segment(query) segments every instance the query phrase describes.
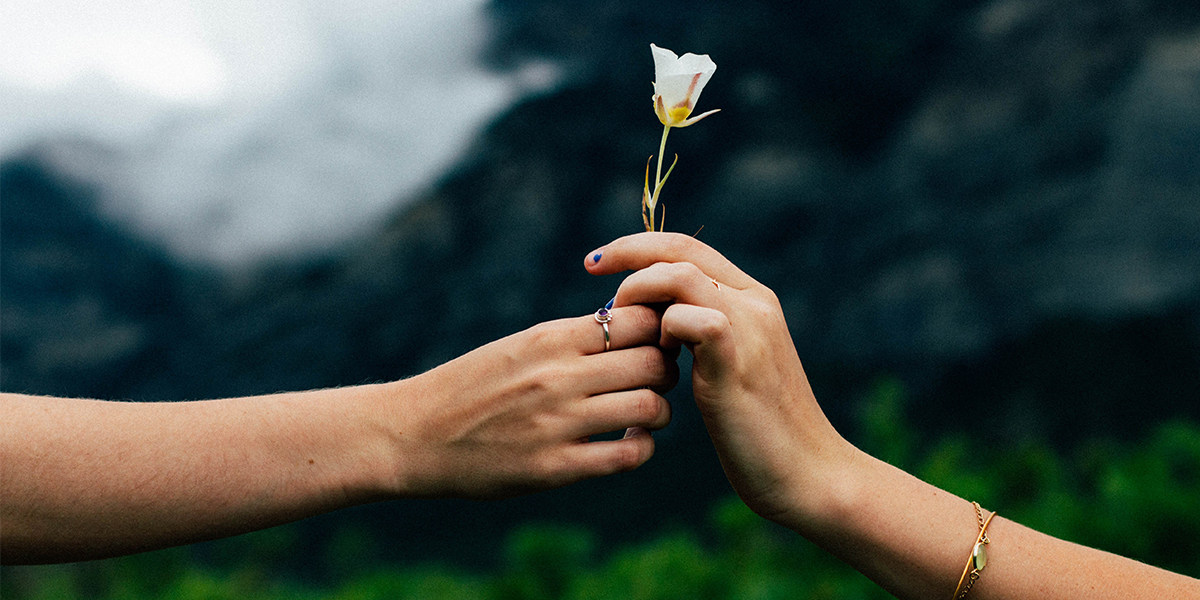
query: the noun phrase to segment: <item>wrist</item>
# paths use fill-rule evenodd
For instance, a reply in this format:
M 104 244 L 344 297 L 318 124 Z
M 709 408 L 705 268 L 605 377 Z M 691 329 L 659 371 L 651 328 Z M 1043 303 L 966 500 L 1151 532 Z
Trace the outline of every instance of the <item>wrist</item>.
M 414 395 L 413 389 L 418 383 L 415 378 L 364 387 L 362 422 L 367 425 L 358 434 L 368 441 L 364 450 L 367 457 L 365 461 L 366 486 L 378 499 L 387 500 L 420 496 L 419 485 L 421 460 L 418 448 L 414 447 L 417 430 L 412 421 L 415 417 L 416 406 L 411 401 Z
M 833 438 L 800 467 L 795 481 L 791 487 L 794 491 L 789 501 L 790 509 L 780 515 L 776 521 L 806 537 L 816 536 L 843 521 L 849 512 L 859 506 L 863 488 L 861 484 L 869 475 L 872 458 L 836 434 Z

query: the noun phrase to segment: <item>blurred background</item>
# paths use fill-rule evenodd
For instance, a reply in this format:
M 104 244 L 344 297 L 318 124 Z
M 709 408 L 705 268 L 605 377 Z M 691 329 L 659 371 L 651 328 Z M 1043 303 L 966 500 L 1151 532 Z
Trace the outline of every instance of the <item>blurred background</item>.
M 1200 5 L 1186 0 L 902 0 L 679 2 L 529 0 L 357 1 L 9 0 L 0 5 L 0 387 L 5 391 L 146 401 L 200 399 L 373 382 L 409 376 L 540 321 L 590 313 L 612 296 L 620 278 L 590 278 L 581 267 L 586 252 L 642 228 L 639 205 L 645 159 L 656 151 L 661 129 L 649 102 L 654 74 L 648 44 L 710 55 L 719 67 L 696 109 L 722 112 L 669 138 L 680 163 L 664 193 L 668 229 L 699 236 L 777 292 L 819 399 L 834 422 L 854 443 L 937 484 L 1044 531 L 1200 577 L 1200 310 Z M 0 570 L 3 597 L 671 598 L 888 597 L 817 549 L 760 521 L 733 499 L 683 382 L 670 396 L 676 413 L 651 462 L 635 472 L 531 497 L 498 502 L 412 501 L 366 506 L 239 538 L 109 561 Z

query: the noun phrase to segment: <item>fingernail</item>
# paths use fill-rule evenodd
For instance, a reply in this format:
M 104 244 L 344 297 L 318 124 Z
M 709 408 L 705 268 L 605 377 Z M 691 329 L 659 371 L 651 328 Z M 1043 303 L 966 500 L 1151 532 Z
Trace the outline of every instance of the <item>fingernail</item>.
M 615 295 L 605 306 L 606 309 L 611 310 L 615 302 Z
M 648 429 L 640 427 L 631 427 L 626 430 L 623 439 L 627 439 L 641 435 L 653 436 Z
M 596 252 L 592 257 L 592 261 L 593 263 L 597 263 L 601 260 L 602 256 L 602 252 Z

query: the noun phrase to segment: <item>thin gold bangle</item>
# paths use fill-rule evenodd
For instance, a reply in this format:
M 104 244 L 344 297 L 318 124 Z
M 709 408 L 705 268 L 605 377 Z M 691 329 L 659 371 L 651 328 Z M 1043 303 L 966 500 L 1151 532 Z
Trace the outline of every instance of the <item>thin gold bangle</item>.
M 981 506 L 976 502 L 972 502 L 975 509 L 980 527 L 980 531 L 951 600 L 960 600 L 964 598 L 978 579 L 987 562 L 986 545 L 991 543 L 986 534 L 987 527 L 995 516 L 997 512 L 992 512 L 985 521 Z

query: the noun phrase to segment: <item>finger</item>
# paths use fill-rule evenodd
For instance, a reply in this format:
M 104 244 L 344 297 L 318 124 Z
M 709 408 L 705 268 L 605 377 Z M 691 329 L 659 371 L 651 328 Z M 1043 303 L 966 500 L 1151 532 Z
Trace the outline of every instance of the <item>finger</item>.
M 645 463 L 653 454 L 655 446 L 651 433 L 643 428 L 633 428 L 620 440 L 590 442 L 574 444 L 566 448 L 567 459 L 574 467 L 575 475 L 581 480 L 630 471 Z
M 616 302 L 621 306 L 679 302 L 713 308 L 725 308 L 725 297 L 738 292 L 734 289 L 723 289 L 713 285 L 709 277 L 694 264 L 686 263 L 657 263 L 635 273 L 626 278 L 618 289 Z
M 635 427 L 651 430 L 658 430 L 668 426 L 671 418 L 671 408 L 669 402 L 657 393 L 647 389 L 639 389 L 594 396 L 572 405 L 569 414 L 575 426 L 567 433 L 573 438 L 595 435 Z
M 608 343 L 606 348 L 605 340 L 606 336 L 605 323 L 600 322 L 594 314 L 569 320 L 572 331 L 568 334 L 579 342 L 576 345 L 581 354 L 588 355 L 645 345 L 651 345 L 657 342 L 661 321 L 657 312 L 647 306 L 628 306 L 608 310 L 607 331 Z
M 660 262 L 674 263 L 689 262 L 700 268 L 706 275 L 722 284 L 742 290 L 757 283 L 717 251 L 692 237 L 673 233 L 649 232 L 622 237 L 587 255 L 584 267 L 591 273 L 596 275 L 617 273 L 626 270 L 639 270 Z
M 724 344 L 728 338 L 731 326 L 727 316 L 719 310 L 687 304 L 674 304 L 664 313 L 662 335 L 662 344 L 668 347 L 678 347 L 682 342 L 691 346 L 703 345 L 708 347 Z
M 579 382 L 579 391 L 586 396 L 592 396 L 625 390 L 648 388 L 664 392 L 674 387 L 678 380 L 678 366 L 669 356 L 656 346 L 640 346 L 633 348 L 612 351 L 584 357 L 572 363 L 571 370 L 562 373 L 562 378 Z M 656 331 L 655 338 L 649 343 L 657 343 L 660 334 Z
M 718 389 L 731 377 L 735 377 L 738 370 L 738 349 L 731 324 L 726 315 L 718 310 L 684 304 L 675 304 L 668 308 L 663 319 L 663 344 L 687 344 L 693 356 L 693 369 L 692 376 L 693 394 L 698 402 L 714 387 Z
M 654 383 L 647 386 L 651 390 L 659 394 L 665 394 L 675 388 L 679 381 L 680 369 L 677 361 L 680 354 L 680 348 L 665 348 L 660 346 L 659 350 L 662 353 L 666 369 L 665 376 L 662 377 L 659 383 Z

